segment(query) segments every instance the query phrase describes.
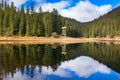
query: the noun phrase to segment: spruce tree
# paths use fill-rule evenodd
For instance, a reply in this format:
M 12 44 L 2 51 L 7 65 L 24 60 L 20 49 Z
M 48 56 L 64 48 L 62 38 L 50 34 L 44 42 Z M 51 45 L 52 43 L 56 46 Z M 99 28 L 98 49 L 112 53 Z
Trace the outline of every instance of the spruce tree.
M 37 31 L 38 23 L 37 25 L 38 21 L 38 15 L 36 14 L 34 14 L 33 19 L 33 26 L 32 33 L 33 31 L 32 35 L 35 36 L 37 35 Z
M 26 12 L 27 10 L 26 15 L 26 36 L 29 36 L 30 34 L 30 22 L 29 17 L 30 19 L 29 10 L 29 6 L 27 6 L 27 8 Z
M 40 5 L 39 10 L 39 14 L 42 13 L 42 9 Z
M 2 20 L 3 15 L 2 4 L 0 2 L 0 37 L 2 33 L 2 22 L 3 18 Z
M 15 20 L 14 15 L 15 15 L 14 12 L 14 3 L 12 1 L 11 6 L 9 12 L 9 35 L 12 36 L 13 36 L 14 26 L 14 18 Z
M 37 32 L 37 36 L 44 36 L 44 24 L 42 18 L 43 20 L 43 15 L 42 11 L 41 13 L 42 9 L 40 6 L 39 12 L 39 16 L 38 25 Z
M 5 3 L 5 9 L 3 21 L 2 28 L 3 26 L 2 33 L 3 36 L 8 36 L 9 34 L 9 26 L 8 28 L 9 24 L 9 5 L 6 4 L 6 1 Z
M 47 12 L 47 13 L 44 14 L 43 19 L 44 26 L 45 28 L 44 27 L 45 32 L 45 36 L 50 36 L 53 30 L 52 25 L 52 15 Z
M 24 9 L 24 5 L 22 5 L 22 8 L 20 14 L 21 12 L 20 19 L 19 32 L 20 37 L 21 36 L 24 36 L 25 34 L 25 14 Z
M 15 21 L 14 26 L 14 33 L 13 31 L 14 35 L 19 35 L 19 29 L 20 19 L 21 15 L 20 17 L 20 12 L 19 7 L 15 15 L 15 19 L 14 23 Z
M 35 23 L 34 18 L 35 20 L 34 16 L 35 18 L 34 13 L 34 3 L 32 2 L 30 6 L 31 13 L 30 18 L 30 35 L 32 35 L 33 37 L 34 33 L 34 26 Z

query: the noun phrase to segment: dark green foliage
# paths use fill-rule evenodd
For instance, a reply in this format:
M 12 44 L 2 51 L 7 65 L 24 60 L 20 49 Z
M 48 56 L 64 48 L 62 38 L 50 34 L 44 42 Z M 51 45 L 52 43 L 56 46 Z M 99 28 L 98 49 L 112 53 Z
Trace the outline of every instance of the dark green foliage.
M 14 20 L 15 22 L 14 18 L 15 20 L 14 15 L 14 3 L 12 1 L 11 6 L 9 12 L 9 36 L 13 36 L 14 26 Z
M 120 7 L 117 8 L 107 14 L 102 16 L 99 18 L 91 22 L 85 23 L 81 25 L 84 25 L 79 27 L 82 28 L 79 32 L 81 32 L 82 35 L 80 36 L 87 37 L 109 37 L 107 36 L 111 37 L 118 36 L 120 35 L 120 21 L 119 23 L 120 19 Z
M 56 9 L 53 9 L 53 12 L 42 12 L 42 8 L 40 6 L 39 11 L 40 12 L 35 12 L 34 8 L 34 4 L 33 1 L 29 7 L 28 5 L 25 12 L 24 7 L 24 5 L 21 6 L 21 9 L 16 9 L 14 6 L 13 1 L 10 6 L 9 8 L 9 5 L 5 2 L 3 0 L 1 4 L 0 2 L 0 35 L 3 36 L 50 36 L 53 31 L 54 33 L 54 31 L 59 34 L 61 34 L 61 27 L 63 26 L 62 19 L 63 21 L 63 17 L 61 17 Z
M 30 32 L 30 16 L 29 11 L 29 7 L 27 5 L 27 9 L 26 12 L 27 10 L 26 15 L 26 36 L 29 36 L 30 34 L 29 30 Z
M 45 31 L 45 36 L 50 36 L 52 32 L 53 28 L 52 30 L 52 14 L 50 14 L 47 12 L 46 12 L 43 17 L 43 21 L 44 25 L 45 29 L 44 27 Z
M 53 22 L 52 20 L 53 24 L 52 22 L 53 29 L 53 32 L 58 32 L 56 33 L 61 34 L 62 21 L 61 16 L 59 16 L 58 11 L 55 9 L 54 8 L 52 14 L 53 12 L 52 17 Z
M 14 26 L 14 30 L 13 34 L 15 35 L 19 35 L 19 30 L 20 18 L 20 10 L 18 8 L 18 10 L 15 14 L 15 21 Z
M 85 23 L 81 23 L 73 19 L 67 18 L 65 18 L 59 15 L 58 11 L 55 9 L 54 8 L 52 12 L 42 12 L 42 8 L 40 7 L 38 12 L 35 12 L 34 7 L 34 3 L 32 2 L 30 6 L 27 7 L 26 12 L 24 9 L 24 5 L 22 5 L 21 9 L 16 9 L 14 6 L 13 1 L 10 6 L 5 2 L 2 0 L 2 2 L 0 4 L 0 36 L 50 36 L 51 34 L 51 33 L 55 32 L 59 35 L 61 35 L 61 27 L 66 26 L 67 28 L 67 36 L 74 37 L 110 37 L 119 36 L 120 34 L 120 7 L 117 8 L 105 15 L 100 17 L 100 18 L 90 22 Z
M 79 22 L 74 20 L 75 19 L 63 18 L 65 19 L 63 23 L 67 26 L 67 36 L 78 37 L 85 37 L 89 38 L 93 37 L 91 38 L 98 37 L 109 37 L 120 36 L 120 7 L 117 8 L 113 10 L 107 14 L 106 14 L 95 20 L 90 22 L 82 23 Z
M 39 24 L 38 22 L 37 32 L 37 36 L 44 36 L 44 32 L 45 34 L 44 29 L 44 24 L 42 19 L 43 17 L 43 13 L 41 11 L 43 10 L 40 11 L 38 17 L 39 15 L 39 21 L 38 19 Z
M 8 30 L 9 32 L 9 23 L 8 25 L 9 17 L 9 6 L 5 4 L 5 8 L 3 20 L 2 25 L 2 35 L 4 35 L 8 36 L 9 34 Z
M 33 21 L 33 31 L 32 35 L 35 36 L 37 36 L 37 34 L 38 22 L 39 18 L 38 20 L 38 14 L 34 14 Z
M 0 2 L 0 36 L 2 33 L 2 25 L 3 15 L 2 4 Z
M 25 34 L 25 17 L 24 6 L 22 4 L 22 8 L 20 13 L 21 13 L 20 17 L 21 15 L 20 19 L 19 30 L 19 34 L 20 36 L 24 36 Z

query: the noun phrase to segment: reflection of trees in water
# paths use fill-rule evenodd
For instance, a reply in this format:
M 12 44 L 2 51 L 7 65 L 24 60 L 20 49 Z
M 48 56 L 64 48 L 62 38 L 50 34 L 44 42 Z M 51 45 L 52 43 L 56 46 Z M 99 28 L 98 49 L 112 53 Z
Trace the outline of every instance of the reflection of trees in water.
M 51 66 L 54 68 L 52 69 L 57 69 L 57 65 L 59 65 L 62 58 L 61 53 L 61 47 L 56 48 L 58 49 L 53 50 L 50 46 L 51 45 L 0 45 L 0 50 L 1 48 L 0 53 L 0 77 L 7 76 L 10 72 L 13 75 L 16 71 L 16 69 L 21 71 L 23 75 L 24 71 L 26 65 L 26 73 L 32 77 L 35 75 L 33 73 L 36 66 L 36 65 L 39 66 Z
M 78 44 L 74 45 L 75 44 L 67 46 L 67 54 L 68 52 L 67 56 L 68 58 L 66 59 L 73 59 L 78 56 L 83 56 L 81 55 L 89 56 L 97 60 L 106 65 L 114 70 L 118 72 L 120 72 L 120 67 L 119 69 L 120 65 L 120 45 L 115 45 L 111 43 L 112 44 L 107 45 L 104 43 L 98 43 L 100 44 L 96 43 L 86 43 L 82 44 Z
M 68 45 L 66 46 L 66 50 L 67 54 L 65 55 L 61 54 L 62 48 L 60 46 L 55 49 L 52 49 L 50 45 L 0 45 L 0 78 L 4 77 L 2 76 L 7 76 L 10 72 L 12 75 L 13 76 L 16 71 L 16 70 L 20 70 L 22 73 L 23 75 L 25 69 L 26 71 L 26 73 L 32 77 L 34 76 L 34 70 L 36 67 L 37 65 L 39 68 L 39 72 L 41 72 L 41 66 L 51 66 L 55 71 L 60 64 L 62 60 L 63 61 L 73 59 L 79 56 L 83 55 L 90 56 L 99 61 L 105 64 L 111 68 L 112 68 L 117 71 L 120 72 L 120 68 L 119 70 L 120 65 L 119 62 L 120 64 L 119 58 L 120 60 L 120 46 L 112 44 L 108 45 L 101 43 L 102 44 L 92 43 L 85 43 L 83 44 L 76 44 Z

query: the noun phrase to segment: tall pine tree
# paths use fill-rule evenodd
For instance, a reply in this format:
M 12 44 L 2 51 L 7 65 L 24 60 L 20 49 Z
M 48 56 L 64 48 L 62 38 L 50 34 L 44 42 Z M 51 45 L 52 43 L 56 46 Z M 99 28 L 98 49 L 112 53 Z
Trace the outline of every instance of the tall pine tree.
M 13 19 L 15 19 L 14 16 L 15 15 L 14 10 L 14 3 L 12 1 L 11 6 L 9 12 L 9 36 L 13 36 L 14 26 L 15 21 L 14 23 L 15 20 Z
M 23 4 L 21 10 L 20 14 L 21 12 L 20 19 L 19 32 L 20 37 L 21 36 L 24 36 L 25 34 L 26 29 L 25 28 L 25 14 L 24 9 L 24 5 Z

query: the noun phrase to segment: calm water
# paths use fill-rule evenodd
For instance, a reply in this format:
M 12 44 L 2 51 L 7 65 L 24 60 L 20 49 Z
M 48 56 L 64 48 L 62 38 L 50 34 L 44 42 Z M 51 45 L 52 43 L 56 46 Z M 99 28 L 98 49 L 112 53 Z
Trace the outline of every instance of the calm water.
M 84 43 L 82 44 L 77 44 L 61 45 L 57 44 L 51 45 L 0 45 L 0 80 L 120 80 L 120 45 L 109 44 L 101 43 Z

